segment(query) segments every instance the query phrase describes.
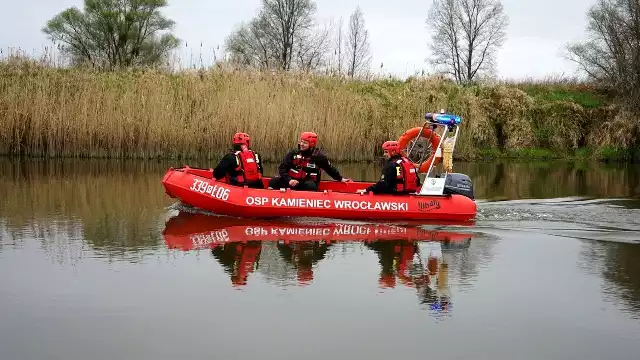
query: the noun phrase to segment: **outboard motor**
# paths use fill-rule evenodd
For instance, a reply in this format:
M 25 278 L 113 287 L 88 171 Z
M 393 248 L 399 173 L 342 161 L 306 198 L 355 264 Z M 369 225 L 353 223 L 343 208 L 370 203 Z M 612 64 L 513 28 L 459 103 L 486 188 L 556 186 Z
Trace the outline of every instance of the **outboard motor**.
M 450 173 L 446 175 L 446 179 L 443 194 L 449 195 L 452 194 L 457 194 L 462 195 L 474 200 L 473 188 L 473 184 L 469 176 L 459 173 Z M 443 173 L 441 176 L 445 176 Z

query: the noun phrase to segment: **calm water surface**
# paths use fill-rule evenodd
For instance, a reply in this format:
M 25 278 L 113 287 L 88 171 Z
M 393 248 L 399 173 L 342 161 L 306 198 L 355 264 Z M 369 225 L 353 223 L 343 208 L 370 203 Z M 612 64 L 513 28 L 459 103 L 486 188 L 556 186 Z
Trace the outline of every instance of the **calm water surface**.
M 640 355 L 640 167 L 565 163 L 537 164 L 457 163 L 456 170 L 471 175 L 479 202 L 478 220 L 473 226 L 380 224 L 319 219 L 266 222 L 221 218 L 191 211 L 165 196 L 159 180 L 167 167 L 180 163 L 128 161 L 20 161 L 0 157 L 0 359 L 331 359 L 427 359 L 638 359 Z M 354 165 L 341 167 L 346 176 L 374 181 L 380 172 L 377 166 Z

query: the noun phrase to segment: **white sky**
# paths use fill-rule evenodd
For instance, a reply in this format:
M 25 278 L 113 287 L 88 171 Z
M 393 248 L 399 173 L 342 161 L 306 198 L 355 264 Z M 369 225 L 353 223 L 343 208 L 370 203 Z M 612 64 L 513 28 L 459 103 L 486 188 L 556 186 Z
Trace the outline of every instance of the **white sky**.
M 505 11 L 509 18 L 508 39 L 498 54 L 498 75 L 502 78 L 541 78 L 551 75 L 563 74 L 570 76 L 575 74 L 575 67 L 560 56 L 567 42 L 583 39 L 586 23 L 586 11 L 596 0 L 503 0 Z M 367 27 L 369 31 L 372 54 L 372 69 L 378 71 L 382 62 L 386 73 L 392 73 L 404 77 L 422 69 L 429 70 L 425 60 L 429 53 L 428 46 L 430 36 L 425 23 L 432 0 L 317 0 L 317 19 L 321 22 L 343 17 L 346 24 L 351 13 L 358 4 L 363 10 Z M 196 58 L 202 41 L 204 62 L 213 58 L 211 50 L 219 46 L 222 52 L 225 39 L 240 21 L 252 19 L 260 5 L 260 0 L 170 0 L 164 14 L 176 22 L 174 33 L 187 44 L 181 51 L 182 57 L 187 63 L 192 52 Z M 41 30 L 47 20 L 66 8 L 75 5 L 82 9 L 83 0 L 35 0 L 15 2 L 7 0 L 2 7 L 9 16 L 4 16 L 0 24 L 0 47 L 5 53 L 10 48 L 21 48 L 31 53 L 40 53 L 45 46 L 50 44 Z

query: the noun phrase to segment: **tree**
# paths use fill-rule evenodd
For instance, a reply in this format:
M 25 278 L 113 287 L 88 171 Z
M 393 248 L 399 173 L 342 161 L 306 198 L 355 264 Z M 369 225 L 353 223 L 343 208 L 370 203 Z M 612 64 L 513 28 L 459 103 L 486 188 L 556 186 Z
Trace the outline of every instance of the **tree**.
M 301 43 L 306 43 L 314 33 L 313 28 L 313 22 L 317 4 L 311 0 L 262 0 L 262 6 L 257 16 L 247 25 L 242 25 L 227 38 L 226 46 L 232 58 L 244 60 L 245 65 L 254 65 L 258 62 L 261 66 L 274 67 L 283 70 L 290 70 L 296 58 L 295 52 L 302 48 Z
M 84 13 L 76 7 L 71 7 L 63 11 L 48 21 L 42 31 L 52 40 L 61 44 L 62 51 L 76 64 L 87 63 L 99 68 L 112 69 L 123 66 L 156 65 L 160 63 L 169 51 L 177 47 L 181 41 L 170 33 L 160 33 L 173 28 L 174 22 L 160 14 L 160 9 L 167 5 L 166 0 L 84 0 Z
M 343 44 L 344 46 L 343 31 L 343 19 L 344 18 L 340 17 L 337 33 L 335 47 L 334 55 L 336 56 L 337 74 L 340 76 L 342 73 L 342 68 L 344 59 Z
M 611 87 L 628 99 L 627 105 L 634 105 L 638 111 L 640 106 L 636 100 L 640 99 L 640 3 L 636 0 L 599 0 L 597 4 L 593 5 L 587 13 L 588 22 L 587 31 L 588 40 L 584 42 L 571 43 L 567 46 L 569 54 L 568 58 L 573 61 L 593 80 L 603 85 Z
M 269 69 L 273 67 L 276 61 L 275 45 L 274 40 L 270 35 L 273 31 L 268 27 L 270 26 L 263 12 L 247 24 L 243 24 L 226 39 L 226 47 L 230 54 L 231 61 L 235 63 L 254 68 Z
M 327 59 L 327 55 L 330 49 L 331 31 L 330 27 L 326 26 L 324 28 L 304 33 L 297 42 L 296 55 L 296 67 L 301 70 L 308 72 L 318 69 L 326 65 Z
M 351 15 L 349 20 L 346 51 L 347 59 L 347 69 L 349 77 L 354 77 L 355 74 L 368 69 L 370 65 L 371 58 L 368 32 L 365 27 L 364 15 L 359 6 L 358 6 Z
M 433 28 L 432 42 L 430 46 L 432 54 L 430 61 L 435 68 L 441 68 L 442 73 L 451 75 L 459 83 L 467 83 L 475 81 L 480 75 L 488 75 L 493 71 L 495 64 L 495 53 L 502 45 L 506 39 L 505 30 L 508 24 L 508 19 L 504 12 L 503 6 L 500 0 L 435 0 L 431 8 L 427 25 Z

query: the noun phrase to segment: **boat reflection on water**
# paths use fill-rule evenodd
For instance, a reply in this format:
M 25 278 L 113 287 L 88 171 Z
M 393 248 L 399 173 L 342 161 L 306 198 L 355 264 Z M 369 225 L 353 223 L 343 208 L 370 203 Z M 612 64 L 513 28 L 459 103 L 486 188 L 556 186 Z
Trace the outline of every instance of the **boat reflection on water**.
M 450 252 L 468 248 L 472 234 L 455 234 L 454 241 L 449 239 L 421 241 L 405 241 L 375 242 L 366 244 L 367 247 L 377 253 L 381 269 L 378 282 L 381 288 L 394 288 L 399 284 L 416 289 L 421 305 L 427 306 L 430 310 L 447 313 L 451 307 L 450 294 L 448 283 L 449 267 L 451 263 Z M 460 238 L 456 236 L 466 236 L 466 238 Z
M 266 275 L 273 272 L 279 280 L 289 277 L 296 285 L 303 286 L 312 282 L 314 277 L 314 266 L 323 259 L 333 245 L 340 242 L 360 242 L 377 254 L 381 269 L 378 280 L 380 288 L 394 288 L 399 284 L 417 289 L 421 303 L 435 311 L 446 312 L 450 306 L 448 284 L 449 252 L 467 249 L 474 234 L 470 233 L 428 229 L 416 224 L 407 223 L 400 225 L 369 223 L 321 223 L 286 221 L 270 221 L 211 216 L 202 214 L 182 212 L 166 222 L 163 234 L 167 247 L 184 251 L 199 250 L 210 250 L 214 258 L 219 261 L 231 279 L 233 287 L 241 287 L 245 285 L 250 274 L 256 272 L 262 260 Z

